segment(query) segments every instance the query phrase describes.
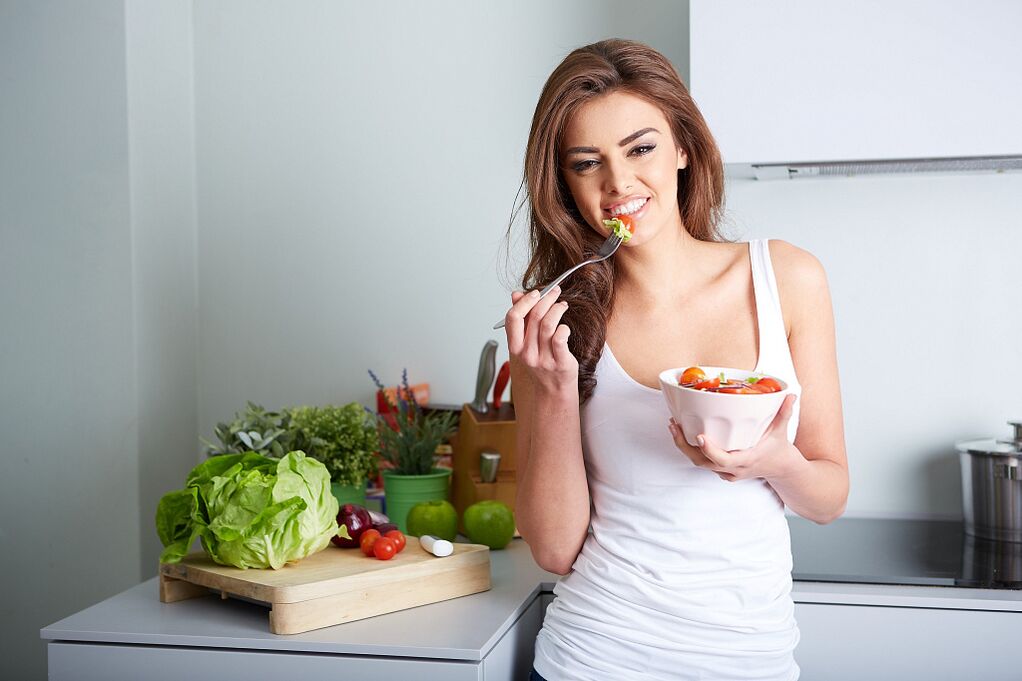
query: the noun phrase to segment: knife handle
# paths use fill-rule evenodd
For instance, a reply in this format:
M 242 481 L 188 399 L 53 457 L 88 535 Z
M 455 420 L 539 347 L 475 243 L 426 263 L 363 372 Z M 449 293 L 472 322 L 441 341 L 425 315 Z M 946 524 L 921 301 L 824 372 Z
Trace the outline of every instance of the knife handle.
M 477 377 L 475 400 L 472 405 L 479 413 L 488 413 L 487 397 L 494 379 L 496 350 L 498 345 L 497 341 L 490 340 L 485 344 L 481 354 Z
M 502 395 L 510 378 L 510 361 L 505 361 L 501 366 L 497 375 L 493 395 L 493 405 L 495 409 L 499 409 L 502 403 Z

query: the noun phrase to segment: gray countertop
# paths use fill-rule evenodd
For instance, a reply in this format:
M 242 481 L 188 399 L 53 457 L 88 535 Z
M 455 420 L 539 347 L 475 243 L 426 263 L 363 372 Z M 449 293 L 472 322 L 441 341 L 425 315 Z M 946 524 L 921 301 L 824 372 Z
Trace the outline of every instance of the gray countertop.
M 213 595 L 167 604 L 159 603 L 156 577 L 40 630 L 43 639 L 51 640 L 247 649 L 358 655 L 413 657 L 481 661 L 541 592 L 550 592 L 558 577 L 537 567 L 526 544 L 517 538 L 504 550 L 491 552 L 492 588 L 485 592 L 295 635 L 269 634 L 267 606 L 231 599 L 224 601 Z M 952 609 L 1022 611 L 1022 591 L 922 586 L 905 586 L 795 581 L 793 591 L 794 602 Z

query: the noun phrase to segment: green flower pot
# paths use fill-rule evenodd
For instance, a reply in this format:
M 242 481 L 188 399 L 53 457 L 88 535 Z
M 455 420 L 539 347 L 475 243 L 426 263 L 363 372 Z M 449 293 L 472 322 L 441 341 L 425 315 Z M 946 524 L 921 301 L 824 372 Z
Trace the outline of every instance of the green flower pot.
M 419 502 L 437 500 L 448 500 L 449 482 L 453 470 L 444 468 L 434 468 L 430 474 L 418 475 L 397 475 L 388 470 L 383 471 L 384 486 L 386 505 L 386 513 L 390 519 L 403 532 L 407 531 L 406 521 L 409 510 Z
M 366 482 L 359 486 L 345 485 L 339 483 L 331 482 L 331 489 L 333 496 L 337 499 L 339 506 L 348 503 L 366 506 Z

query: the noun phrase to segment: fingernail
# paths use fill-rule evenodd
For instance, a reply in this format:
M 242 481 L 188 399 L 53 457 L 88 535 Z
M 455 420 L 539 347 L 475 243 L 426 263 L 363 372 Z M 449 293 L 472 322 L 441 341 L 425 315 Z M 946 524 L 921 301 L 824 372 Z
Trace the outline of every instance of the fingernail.
M 561 291 L 561 287 L 559 286 L 555 286 L 550 292 L 556 295 L 560 293 Z
M 698 442 L 700 447 L 704 446 L 705 444 L 705 440 L 703 436 L 698 434 L 697 438 L 697 442 Z
M 532 298 L 536 298 L 538 297 L 540 292 L 539 291 L 534 289 L 530 292 L 529 296 Z

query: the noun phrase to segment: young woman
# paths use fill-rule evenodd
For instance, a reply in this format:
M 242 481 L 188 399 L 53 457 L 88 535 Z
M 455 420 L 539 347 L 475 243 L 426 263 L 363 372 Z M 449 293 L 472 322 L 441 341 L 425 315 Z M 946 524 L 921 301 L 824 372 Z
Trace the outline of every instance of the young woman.
M 551 73 L 536 107 L 525 162 L 531 226 L 531 259 L 522 281 L 529 293 L 515 292 L 505 320 L 518 418 L 516 524 L 540 567 L 562 575 L 536 644 L 534 678 L 548 681 L 666 679 L 797 679 L 799 671 L 793 653 L 799 638 L 790 591 L 792 559 L 784 507 L 821 524 L 844 512 L 848 482 L 831 304 L 823 268 L 811 254 L 781 241 L 726 242 L 717 231 L 723 196 L 722 163 L 710 131 L 671 64 L 657 52 L 633 41 L 607 40 L 575 50 Z M 689 446 L 656 386 L 660 370 L 698 364 L 752 369 L 784 379 L 793 389 L 763 439 L 749 450 L 723 451 L 707 438 L 699 449 Z M 609 233 L 602 220 L 624 213 L 633 216 L 636 233 L 611 259 L 582 268 L 540 301 L 535 289 L 596 250 Z

